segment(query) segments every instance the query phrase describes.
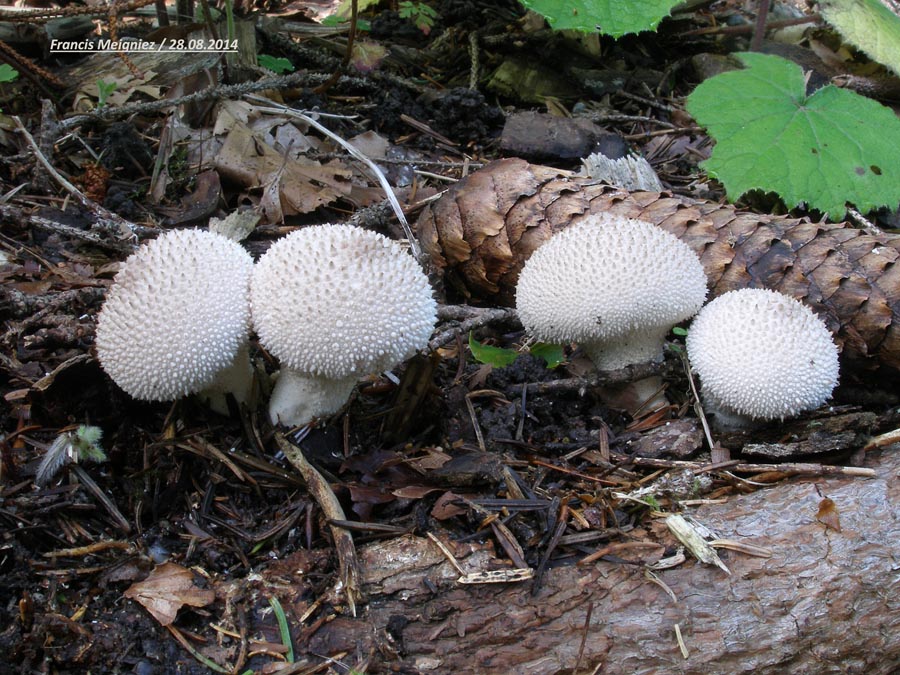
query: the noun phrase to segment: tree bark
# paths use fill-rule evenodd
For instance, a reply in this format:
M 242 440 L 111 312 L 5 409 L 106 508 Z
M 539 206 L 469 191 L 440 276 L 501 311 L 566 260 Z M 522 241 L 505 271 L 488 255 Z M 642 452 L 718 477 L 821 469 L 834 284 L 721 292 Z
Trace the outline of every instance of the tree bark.
M 870 457 L 868 464 L 877 471 L 876 479 L 792 479 L 773 487 L 690 510 L 689 514 L 722 537 L 769 548 L 773 556 L 764 559 L 722 549 L 718 552 L 732 574 L 692 561 L 655 574 L 678 597 L 675 602 L 661 586 L 649 580 L 641 566 L 600 561 L 584 566 L 557 567 L 547 573 L 534 596 L 530 582 L 465 586 L 455 583 L 459 574 L 428 539 L 408 536 L 369 546 L 360 551 L 369 605 L 358 619 L 341 618 L 321 627 L 307 646 L 312 654 L 370 651 L 369 672 L 506 673 L 528 674 L 578 673 L 781 674 L 895 673 L 900 667 L 900 518 L 898 514 L 900 455 L 896 447 Z M 466 571 L 488 569 L 494 557 L 488 547 L 470 544 L 454 550 Z M 841 532 L 828 529 L 815 519 L 821 499 L 816 486 L 838 506 Z M 688 654 L 683 657 L 675 637 L 678 625 Z

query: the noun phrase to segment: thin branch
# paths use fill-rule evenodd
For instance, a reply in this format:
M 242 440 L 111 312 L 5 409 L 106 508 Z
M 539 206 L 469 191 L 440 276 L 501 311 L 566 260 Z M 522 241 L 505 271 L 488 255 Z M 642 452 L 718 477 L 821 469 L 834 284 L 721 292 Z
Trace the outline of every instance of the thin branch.
M 489 309 L 472 308 L 463 306 L 441 306 L 438 311 L 439 320 L 461 321 L 461 323 L 442 330 L 430 340 L 427 351 L 433 351 L 454 340 L 456 336 L 490 323 L 501 323 L 518 322 L 518 317 L 514 309 L 507 308 Z

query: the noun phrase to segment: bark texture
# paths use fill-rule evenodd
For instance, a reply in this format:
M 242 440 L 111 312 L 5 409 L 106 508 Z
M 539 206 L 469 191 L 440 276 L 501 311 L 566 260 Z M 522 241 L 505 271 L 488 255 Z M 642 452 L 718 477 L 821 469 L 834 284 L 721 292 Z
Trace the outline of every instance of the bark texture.
M 770 548 L 773 554 L 768 560 L 722 550 L 718 552 L 732 573 L 691 562 L 656 574 L 677 596 L 677 602 L 647 578 L 641 566 L 600 561 L 586 566 L 562 567 L 549 571 L 535 596 L 528 583 L 461 586 L 454 581 L 459 576 L 429 540 L 408 536 L 360 550 L 369 605 L 359 619 L 341 618 L 321 627 L 306 647 L 315 654 L 371 651 L 369 672 L 496 673 L 542 674 L 578 673 L 735 675 L 739 673 L 813 675 L 860 673 L 872 675 L 895 673 L 900 667 L 900 578 L 898 566 L 900 450 L 892 449 L 868 461 L 878 474 L 875 479 L 817 479 L 820 490 L 837 504 L 842 532 L 827 529 L 815 519 L 821 499 L 812 480 L 794 479 L 771 488 L 691 510 L 690 514 L 723 537 Z M 469 545 L 455 549 L 466 571 L 488 568 L 493 558 L 486 546 Z M 675 625 L 679 625 L 689 657 L 683 657 L 676 642 Z
M 575 178 L 553 168 L 530 164 L 518 158 L 495 161 L 453 186 L 441 199 L 423 211 L 417 223 L 419 240 L 449 284 L 473 300 L 502 305 L 514 305 L 514 286 L 523 263 L 542 242 L 584 213 L 611 212 L 652 222 L 682 239 L 697 252 L 709 278 L 712 297 L 734 289 L 749 287 L 772 288 L 806 302 L 824 319 L 842 347 L 845 360 L 868 360 L 868 365 L 882 365 L 900 371 L 900 239 L 898 235 L 870 235 L 847 224 L 815 223 L 802 219 L 745 213 L 731 206 L 650 192 L 632 192 Z

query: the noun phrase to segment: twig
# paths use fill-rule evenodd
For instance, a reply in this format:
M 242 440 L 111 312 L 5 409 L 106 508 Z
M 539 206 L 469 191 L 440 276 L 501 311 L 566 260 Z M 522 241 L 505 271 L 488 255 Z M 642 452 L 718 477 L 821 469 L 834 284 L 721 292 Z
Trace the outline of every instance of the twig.
M 731 465 L 730 461 L 722 465 L 727 464 L 730 471 L 745 473 L 763 473 L 776 472 L 788 475 L 814 475 L 860 477 L 877 477 L 875 470 L 862 467 L 854 467 L 836 466 L 813 463 L 756 464 L 748 463 L 742 463 Z M 633 466 L 666 469 L 688 469 L 694 471 L 704 471 L 709 465 L 704 463 L 678 460 L 671 460 L 632 456 L 616 453 L 611 453 L 611 460 Z
M 666 121 L 647 116 L 639 115 L 613 114 L 595 113 L 580 115 L 598 124 L 607 122 L 622 123 L 642 123 L 651 124 L 664 127 L 670 130 L 680 129 L 679 125 Z
M 735 26 L 725 25 L 720 25 L 704 28 L 693 29 L 680 33 L 678 37 L 690 37 L 710 35 L 722 35 L 752 33 L 756 29 L 755 25 L 748 24 Z M 766 31 L 808 23 L 816 23 L 820 22 L 822 18 L 820 14 L 813 13 L 807 16 L 768 22 L 765 26 Z
M 9 286 L 0 291 L 0 295 L 9 305 L 9 313 L 13 319 L 28 317 L 32 322 L 36 313 L 42 312 L 51 313 L 64 306 L 68 307 L 77 303 L 90 306 L 104 298 L 105 294 L 105 288 L 100 286 L 89 286 L 56 292 L 52 292 L 41 295 L 30 295 Z
M 877 226 L 856 209 L 852 207 L 848 207 L 848 216 L 869 235 L 874 236 L 880 236 L 884 234 L 883 230 Z
M 716 444 L 712 436 L 708 422 L 693 375 L 690 363 L 685 350 L 681 349 L 679 353 L 685 374 L 686 374 L 694 401 L 693 407 L 695 412 L 700 420 L 706 441 L 711 452 L 715 452 Z
M 552 535 L 545 548 L 535 571 L 532 589 L 532 596 L 537 595 L 540 590 L 544 574 L 550 561 L 551 556 L 556 550 L 559 545 L 560 540 L 567 529 L 570 512 L 567 504 L 562 503 L 556 515 L 557 519 Z M 573 673 L 577 673 L 578 669 L 576 663 L 576 668 L 573 669 Z M 590 607 L 587 615 L 590 616 Z
M 895 444 L 900 443 L 900 429 L 896 429 L 870 439 L 862 449 L 865 453 L 875 449 Z
M 251 93 L 271 89 L 280 89 L 298 86 L 313 86 L 327 79 L 330 75 L 319 73 L 311 73 L 301 71 L 285 75 L 265 78 L 257 81 L 233 85 L 214 85 L 193 93 L 170 100 L 162 99 L 154 101 L 141 102 L 119 106 L 105 106 L 89 113 L 66 118 L 59 123 L 63 133 L 88 122 L 97 121 L 107 121 L 126 118 L 136 114 L 145 114 L 162 111 L 181 105 L 209 100 L 238 98 Z M 378 85 L 363 78 L 341 76 L 339 83 L 372 89 Z
M 6 218 L 17 216 L 24 219 L 31 225 L 39 229 L 55 232 L 96 246 L 104 249 L 119 252 L 129 252 L 134 249 L 134 245 L 126 241 L 105 238 L 96 232 L 81 229 L 55 221 L 45 217 L 32 214 L 23 214 L 22 210 L 11 206 L 0 205 L 0 214 Z M 141 228 L 147 230 L 151 228 Z
M 454 340 L 456 336 L 490 323 L 501 323 L 518 322 L 518 317 L 514 309 L 495 308 L 485 309 L 463 306 L 441 306 L 438 310 L 438 320 L 461 321 L 460 324 L 444 329 L 435 336 L 428 344 L 428 351 L 433 351 Z
M 637 140 L 666 135 L 672 135 L 686 133 L 696 133 L 704 130 L 702 127 L 694 126 L 689 127 L 679 127 L 632 134 L 622 135 L 622 138 L 626 140 Z
M 23 136 L 33 152 L 36 158 L 44 168 L 64 189 L 75 197 L 87 209 L 96 215 L 99 219 L 115 226 L 120 236 L 126 234 L 135 237 L 133 224 L 90 199 L 56 170 L 47 158 L 41 151 L 34 139 L 22 123 L 18 116 L 13 116 L 14 121 L 18 130 Z M 108 224 L 104 229 L 110 229 Z
M 667 365 L 658 363 L 638 364 L 616 370 L 606 371 L 599 371 L 594 375 L 583 378 L 579 377 L 531 383 L 518 383 L 511 385 L 504 390 L 509 397 L 520 395 L 523 389 L 527 389 L 528 396 L 570 392 L 579 392 L 597 386 L 623 384 L 661 374 Z
M 733 467 L 733 471 L 749 473 L 762 473 L 775 472 L 790 475 L 814 475 L 860 477 L 871 478 L 877 475 L 875 470 L 863 467 L 841 466 L 826 465 L 814 463 L 757 464 L 743 463 Z
M 621 97 L 667 112 L 675 112 L 680 110 L 674 106 L 628 92 L 620 89 L 616 93 L 615 95 Z
M 94 543 L 89 545 L 66 549 L 61 549 L 44 553 L 41 556 L 48 558 L 73 557 L 82 558 L 88 555 L 96 554 L 106 550 L 113 549 L 134 552 L 135 548 L 133 543 L 126 541 L 107 540 Z
M 757 17 L 753 34 L 750 44 L 750 51 L 760 51 L 763 39 L 766 33 L 767 28 L 766 24 L 770 6 L 770 0 L 759 0 L 757 12 Z
M 469 413 L 476 438 L 479 448 L 482 453 L 486 453 L 487 451 L 483 435 L 473 403 L 469 394 L 465 398 L 465 402 L 468 412 Z
M 275 441 L 288 460 L 300 473 L 306 482 L 309 491 L 319 505 L 329 522 L 345 521 L 346 516 L 341 505 L 328 483 L 318 471 L 308 462 L 299 448 L 288 441 L 282 433 L 275 432 Z M 339 563 L 341 580 L 352 616 L 356 617 L 356 600 L 362 598 L 359 563 L 352 535 L 349 531 L 333 525 L 329 525 L 334 541 Z

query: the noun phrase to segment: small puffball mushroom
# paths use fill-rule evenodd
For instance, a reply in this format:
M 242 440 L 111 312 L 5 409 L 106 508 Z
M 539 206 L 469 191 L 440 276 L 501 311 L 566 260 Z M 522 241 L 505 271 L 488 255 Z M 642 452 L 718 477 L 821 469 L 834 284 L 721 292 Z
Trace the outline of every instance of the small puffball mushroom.
M 171 230 L 144 245 L 126 259 L 107 295 L 97 323 L 96 346 L 101 366 L 119 386 L 134 398 L 147 401 L 170 401 L 192 393 L 201 393 L 218 412 L 227 413 L 225 393 L 233 393 L 239 402 L 246 401 L 252 379 L 247 344 L 250 323 L 249 284 L 253 263 L 252 257 L 237 243 L 221 235 L 199 230 Z
M 705 273 L 697 256 L 686 244 L 667 232 L 647 222 L 604 214 L 590 214 L 551 237 L 526 262 L 519 277 L 516 294 L 517 312 L 525 328 L 537 339 L 550 342 L 578 342 L 599 369 L 612 370 L 635 364 L 662 360 L 665 336 L 675 324 L 691 317 L 701 308 L 707 293 Z M 656 407 L 665 400 L 652 398 L 661 383 L 657 377 L 634 384 L 632 398 Z M 633 409 L 639 407 L 633 403 L 625 406 Z
M 838 350 L 826 325 L 810 308 L 793 298 L 771 290 L 761 289 L 743 289 L 722 294 L 701 310 L 690 327 L 686 342 L 688 356 L 693 369 L 700 379 L 703 399 L 708 411 L 714 414 L 718 425 L 726 427 L 746 427 L 756 420 L 772 420 L 795 416 L 803 411 L 817 408 L 829 398 L 838 380 L 839 371 Z
M 407 359 L 426 346 L 436 321 L 436 304 L 428 279 L 416 261 L 397 243 L 377 233 L 346 225 L 321 225 L 302 228 L 275 242 L 256 264 L 251 281 L 252 319 L 262 345 L 280 361 L 282 368 L 270 399 L 269 410 L 272 423 L 299 426 L 340 409 L 360 377 L 387 369 Z

